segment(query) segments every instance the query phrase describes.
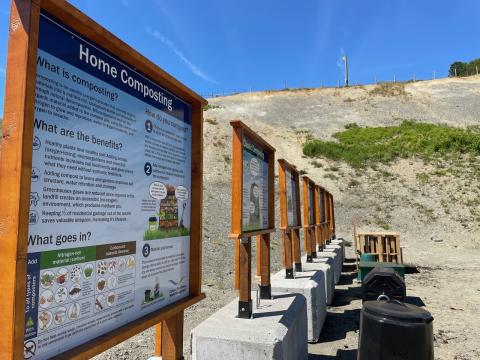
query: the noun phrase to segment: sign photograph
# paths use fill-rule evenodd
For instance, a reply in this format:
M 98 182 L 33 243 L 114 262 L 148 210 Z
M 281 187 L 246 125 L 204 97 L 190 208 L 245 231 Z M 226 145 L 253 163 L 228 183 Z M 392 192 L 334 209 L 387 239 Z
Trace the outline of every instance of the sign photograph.
M 198 206 L 202 200 L 192 179 L 192 163 L 199 164 L 192 156 L 192 149 L 201 147 L 201 131 L 192 128 L 201 122 L 201 105 L 206 101 L 171 78 L 171 85 L 190 100 L 188 102 L 140 70 L 151 65 L 138 54 L 139 63 L 133 64 L 80 33 L 57 16 L 77 10 L 66 3 L 58 5 L 46 2 L 47 9 L 37 9 L 38 28 L 30 30 L 39 36 L 35 54 L 34 93 L 26 94 L 32 99 L 33 117 L 30 123 L 32 138 L 19 140 L 30 144 L 31 168 L 28 181 L 30 188 L 27 205 L 26 257 L 25 288 L 23 324 L 16 323 L 23 331 L 24 359 L 47 359 L 69 351 L 153 313 L 159 316 L 160 310 L 187 298 L 201 299 L 199 280 L 195 274 L 200 272 L 199 250 L 201 226 L 197 212 L 192 212 L 192 201 Z M 9 150 L 18 144 L 3 143 L 2 170 Z M 258 224 L 262 221 L 261 209 L 262 193 L 259 197 Z M 165 76 L 161 71 L 149 73 L 160 79 Z M 97 26 L 87 17 L 84 22 Z M 261 179 L 257 181 L 260 191 L 263 185 Z M 105 348 L 99 343 L 97 353 Z M 49 13 L 48 8 L 54 9 L 55 15 Z
M 268 206 L 268 181 L 269 173 L 268 153 L 254 142 L 248 136 L 244 136 L 243 141 L 243 186 L 242 197 L 243 201 L 242 222 L 242 230 L 245 232 L 256 230 L 266 229 L 269 227 Z

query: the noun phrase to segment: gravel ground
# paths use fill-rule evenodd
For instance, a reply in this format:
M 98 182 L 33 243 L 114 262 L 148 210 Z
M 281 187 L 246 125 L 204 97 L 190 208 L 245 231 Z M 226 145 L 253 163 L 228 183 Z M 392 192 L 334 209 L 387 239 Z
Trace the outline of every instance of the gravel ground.
M 387 225 L 391 231 L 400 231 L 405 262 L 418 268 L 419 273 L 407 276 L 407 295 L 420 298 L 434 317 L 435 345 L 435 358 L 441 360 L 479 359 L 480 324 L 480 219 L 479 208 L 480 182 L 474 170 L 480 159 L 462 158 L 440 165 L 450 170 L 445 174 L 437 171 L 439 164 L 426 164 L 418 159 L 402 160 L 372 169 L 357 171 L 343 164 L 322 159 L 314 162 L 302 155 L 302 143 L 308 134 L 327 139 L 350 122 L 371 126 L 398 124 L 404 118 L 463 127 L 480 124 L 480 76 L 466 79 L 445 79 L 405 84 L 405 95 L 393 96 L 371 95 L 372 86 L 343 89 L 327 89 L 254 93 L 211 99 L 210 104 L 220 107 L 205 111 L 204 156 L 204 207 L 203 286 L 208 298 L 190 309 L 185 314 L 185 355 L 188 359 L 190 330 L 233 298 L 233 243 L 227 239 L 230 223 L 231 130 L 229 120 L 241 119 L 277 148 L 276 158 L 285 158 L 333 193 L 335 200 L 337 232 L 348 235 L 352 230 L 352 222 L 358 223 L 360 230 L 376 231 Z M 334 304 L 330 308 L 320 344 L 309 345 L 311 359 L 356 359 L 358 319 L 361 302 L 358 298 L 358 287 L 347 270 L 336 292 Z M 96 357 L 96 359 L 147 359 L 153 352 L 153 331 L 149 330 Z M 272 272 L 280 268 L 281 251 L 278 231 L 272 238 Z M 428 174 L 428 181 L 419 181 L 418 173 Z M 277 200 L 276 211 L 278 225 L 279 205 Z

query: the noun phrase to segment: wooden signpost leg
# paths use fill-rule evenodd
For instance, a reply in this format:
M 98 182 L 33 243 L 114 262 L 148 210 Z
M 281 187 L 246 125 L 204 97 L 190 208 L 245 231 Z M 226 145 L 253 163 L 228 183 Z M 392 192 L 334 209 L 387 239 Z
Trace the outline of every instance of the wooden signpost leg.
M 244 238 L 239 241 L 239 299 L 238 318 L 251 318 L 252 314 L 251 286 L 251 238 Z
M 293 248 L 292 243 L 292 238 L 293 230 L 288 231 L 284 230 L 282 233 L 283 243 L 283 256 L 285 272 L 285 278 L 290 279 L 294 279 L 293 264 L 292 252 Z
M 322 251 L 322 232 L 321 225 L 319 225 L 315 227 L 316 237 L 316 251 Z
M 234 289 L 237 290 L 239 289 L 239 259 L 240 243 L 240 239 L 236 239 L 235 242 L 235 258 L 234 277 Z
M 178 360 L 183 358 L 183 335 L 184 315 L 184 311 L 180 311 L 180 312 L 156 325 L 155 330 L 156 341 L 155 352 L 156 356 L 161 356 L 163 360 Z
M 311 254 L 312 258 L 317 258 L 316 243 L 316 232 L 315 227 L 311 228 L 310 227 L 311 244 L 310 242 L 311 248 Z
M 291 233 L 292 237 L 292 246 L 293 260 L 295 264 L 295 271 L 298 272 L 302 272 L 301 254 L 300 245 L 300 232 L 299 228 L 294 230 L 293 229 Z
M 256 265 L 257 263 L 256 270 L 256 276 L 260 277 L 261 275 L 261 262 L 262 252 L 261 241 L 260 236 L 257 236 L 256 239 L 257 260 Z
M 311 248 L 312 250 L 311 241 L 311 233 L 310 228 L 306 227 L 305 229 L 304 227 L 304 247 L 307 254 L 307 262 L 313 262 L 312 257 Z
M 261 275 L 260 288 L 260 299 L 271 299 L 270 269 L 270 234 L 268 233 L 259 236 L 260 241 L 260 252 L 261 270 L 260 277 Z

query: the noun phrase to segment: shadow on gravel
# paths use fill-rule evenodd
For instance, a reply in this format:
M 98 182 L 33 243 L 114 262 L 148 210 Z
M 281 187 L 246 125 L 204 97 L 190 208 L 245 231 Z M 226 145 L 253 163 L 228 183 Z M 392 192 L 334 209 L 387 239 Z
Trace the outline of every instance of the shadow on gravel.
M 352 284 L 357 275 L 356 273 L 350 273 L 346 274 L 342 274 L 341 278 L 340 278 L 338 286 L 339 285 L 347 285 Z
M 426 305 L 420 297 L 414 296 L 406 296 L 405 303 L 411 304 L 420 307 L 425 307 Z
M 349 360 L 356 360 L 357 358 L 357 350 L 338 350 L 336 355 L 333 356 L 329 355 L 325 355 L 309 354 L 309 360 L 330 360 L 334 359 Z
M 361 299 L 362 296 L 360 287 L 350 287 L 347 289 L 335 289 L 334 297 L 332 303 L 329 307 L 338 307 L 345 306 L 349 304 L 354 300 Z
M 343 264 L 342 267 L 342 271 L 345 272 L 352 272 L 356 271 L 356 264 L 354 263 L 352 264 Z
M 356 309 L 352 310 L 347 310 L 342 313 L 328 313 L 325 321 L 319 341 L 320 343 L 330 342 L 345 339 L 347 333 L 353 331 L 357 331 L 359 327 L 360 309 Z

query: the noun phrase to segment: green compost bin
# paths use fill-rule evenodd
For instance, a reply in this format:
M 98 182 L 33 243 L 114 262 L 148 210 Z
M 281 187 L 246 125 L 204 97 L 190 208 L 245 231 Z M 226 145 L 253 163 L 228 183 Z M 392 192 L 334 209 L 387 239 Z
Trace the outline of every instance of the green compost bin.
M 376 259 L 375 254 L 369 253 L 363 253 L 365 254 L 361 254 L 360 259 L 361 263 L 363 261 L 367 261 L 372 262 L 376 261 Z
M 395 271 L 404 279 L 405 277 L 405 266 L 402 264 L 392 263 L 388 262 L 366 261 L 362 261 L 361 259 L 359 266 L 358 281 L 362 281 L 369 272 L 376 267 L 391 268 Z

